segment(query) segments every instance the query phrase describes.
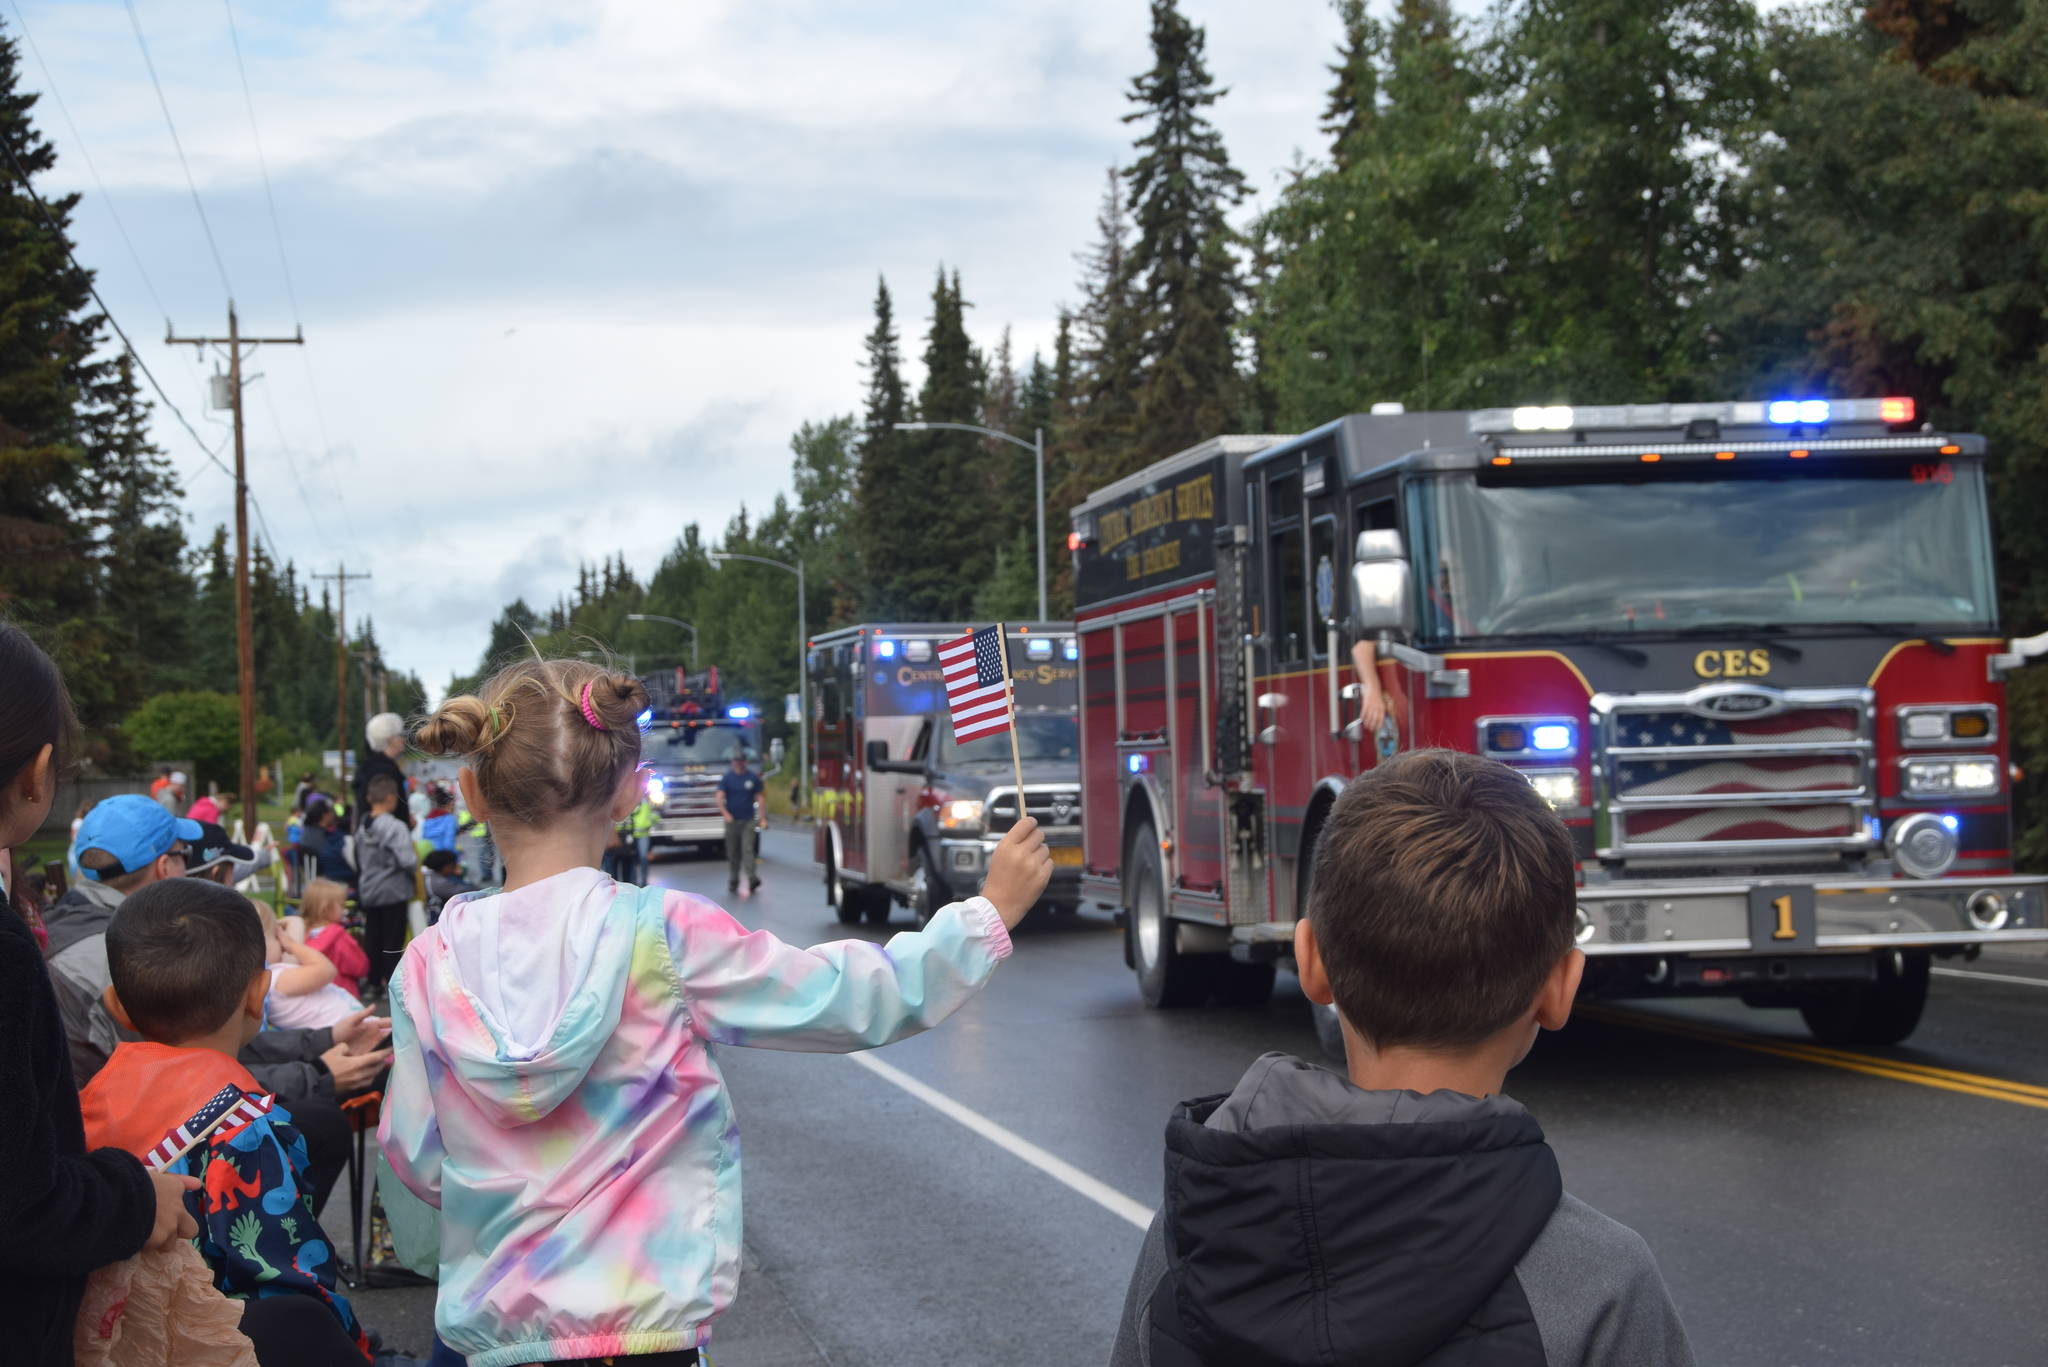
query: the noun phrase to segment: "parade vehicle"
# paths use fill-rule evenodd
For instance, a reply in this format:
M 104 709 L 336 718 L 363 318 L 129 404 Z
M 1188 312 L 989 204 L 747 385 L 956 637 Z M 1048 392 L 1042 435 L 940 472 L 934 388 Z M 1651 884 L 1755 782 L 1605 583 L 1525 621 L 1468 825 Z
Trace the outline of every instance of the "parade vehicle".
M 664 846 L 692 846 L 705 853 L 723 854 L 724 826 L 717 800 L 719 778 L 728 771 L 734 753 L 761 756 L 761 722 L 756 708 L 744 701 L 728 701 L 716 666 L 693 672 L 678 668 L 644 674 L 639 677 L 650 698 L 647 735 L 642 747 L 648 795 L 658 811 L 649 853 Z
M 1217 437 L 1098 491 L 1074 511 L 1072 535 L 1081 670 L 1085 892 L 1124 911 L 1126 958 L 1152 1006 L 1263 999 L 1305 909 L 1320 825 L 1348 779 L 1406 748 L 1447 746 L 1514 765 L 1561 814 L 1575 843 L 1580 888 L 1574 924 L 1589 996 L 1734 995 L 1753 1005 L 1798 1007 L 1812 1033 L 1829 1042 L 1896 1043 L 1918 1024 L 1932 959 L 1974 955 L 1986 944 L 2047 939 L 2048 878 L 2016 876 L 2004 675 L 2048 649 L 2048 635 L 2006 642 L 1997 632 L 1982 438 L 1917 424 L 1911 399 L 1537 408 L 1350 416 L 1294 438 Z M 1372 642 L 1385 719 L 1369 733 L 1361 718 L 1372 699 L 1351 658 L 1355 641 Z
M 892 624 L 850 626 L 811 640 L 807 663 L 812 693 L 814 856 L 823 868 L 827 900 L 843 923 L 886 923 L 899 903 L 909 907 L 921 925 L 948 902 L 978 892 L 992 851 L 1019 816 L 1019 794 L 1007 732 L 959 742 L 954 739 L 937 649 L 971 631 L 969 624 Z M 1024 810 L 1042 826 L 1055 866 L 1043 901 L 1057 911 L 1072 911 L 1080 899 L 1081 829 L 1076 646 L 1070 622 L 1034 622 L 1006 627 Z

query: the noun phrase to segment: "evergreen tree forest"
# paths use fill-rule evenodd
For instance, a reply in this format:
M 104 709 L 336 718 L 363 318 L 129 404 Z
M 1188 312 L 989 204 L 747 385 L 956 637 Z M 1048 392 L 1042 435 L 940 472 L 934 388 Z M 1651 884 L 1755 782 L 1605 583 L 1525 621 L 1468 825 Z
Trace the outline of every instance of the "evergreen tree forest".
M 63 670 L 83 727 L 83 760 L 116 774 L 151 758 L 190 760 L 185 754 L 155 755 L 125 724 L 150 697 L 174 693 L 234 694 L 237 688 L 232 546 L 224 528 L 198 547 L 189 543 L 176 504 L 180 490 L 170 460 L 149 441 L 141 383 L 131 357 L 117 347 L 91 293 L 91 273 L 74 260 L 69 227 L 78 196 L 32 197 L 28 188 L 55 165 L 55 152 L 34 122 L 38 97 L 20 86 L 17 42 L 0 31 L 0 389 L 0 614 L 34 636 Z M 336 711 L 336 619 L 329 603 L 259 541 L 252 549 L 253 636 L 265 762 L 287 749 L 317 749 L 332 744 Z M 379 657 L 373 624 L 351 622 L 351 688 L 361 689 L 360 659 Z M 393 710 L 415 709 L 426 697 L 418 678 L 398 671 L 384 682 Z M 233 772 L 201 773 L 194 777 L 234 785 Z M 360 726 L 362 693 L 352 693 L 351 715 Z

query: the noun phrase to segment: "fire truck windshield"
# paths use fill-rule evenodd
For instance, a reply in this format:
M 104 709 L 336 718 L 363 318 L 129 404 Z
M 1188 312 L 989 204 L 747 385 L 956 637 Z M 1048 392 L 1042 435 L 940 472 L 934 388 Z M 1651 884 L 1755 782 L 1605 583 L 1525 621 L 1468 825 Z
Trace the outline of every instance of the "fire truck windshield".
M 745 746 L 746 731 L 737 725 L 685 725 L 670 732 L 668 757 L 672 762 L 701 764 L 708 763 L 728 764 L 733 755 Z
M 1421 635 L 1436 640 L 1589 633 L 1649 634 L 1769 623 L 1784 631 L 1835 626 L 1984 628 L 1993 622 L 1993 587 L 1982 469 L 1976 462 L 1883 462 L 1810 468 L 1775 476 L 1671 467 L 1656 470 L 1503 472 L 1420 482 L 1413 489 L 1410 546 L 1417 566 Z
M 1047 761 L 1073 761 L 1079 753 L 1077 719 L 1070 715 L 1046 714 L 1022 714 L 1015 719 L 1020 759 L 1024 762 Z M 950 726 L 942 722 L 938 765 L 942 769 L 983 762 L 999 762 L 1007 766 L 1011 760 L 1009 736 L 1002 734 L 987 736 L 961 744 L 954 740 Z

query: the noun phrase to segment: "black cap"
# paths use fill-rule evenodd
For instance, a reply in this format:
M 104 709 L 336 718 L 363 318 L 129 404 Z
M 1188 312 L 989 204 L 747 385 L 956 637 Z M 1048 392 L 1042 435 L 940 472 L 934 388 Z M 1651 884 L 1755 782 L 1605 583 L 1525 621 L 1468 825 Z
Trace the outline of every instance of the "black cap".
M 248 846 L 232 843 L 226 830 L 217 823 L 200 822 L 201 837 L 189 843 L 191 851 L 188 858 L 186 873 L 195 874 L 229 859 L 239 865 L 254 865 L 256 857 L 254 850 Z M 238 869 L 238 879 L 247 875 Z

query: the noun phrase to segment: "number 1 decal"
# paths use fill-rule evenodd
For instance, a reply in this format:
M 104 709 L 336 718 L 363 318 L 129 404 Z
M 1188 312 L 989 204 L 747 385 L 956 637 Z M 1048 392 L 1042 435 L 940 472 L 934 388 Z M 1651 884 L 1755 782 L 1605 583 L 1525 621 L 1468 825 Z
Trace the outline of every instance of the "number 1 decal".
M 1770 904 L 1777 916 L 1776 927 L 1771 937 L 1775 940 L 1797 939 L 1797 934 L 1793 922 L 1792 899 L 1790 895 L 1782 895 L 1772 899 Z

